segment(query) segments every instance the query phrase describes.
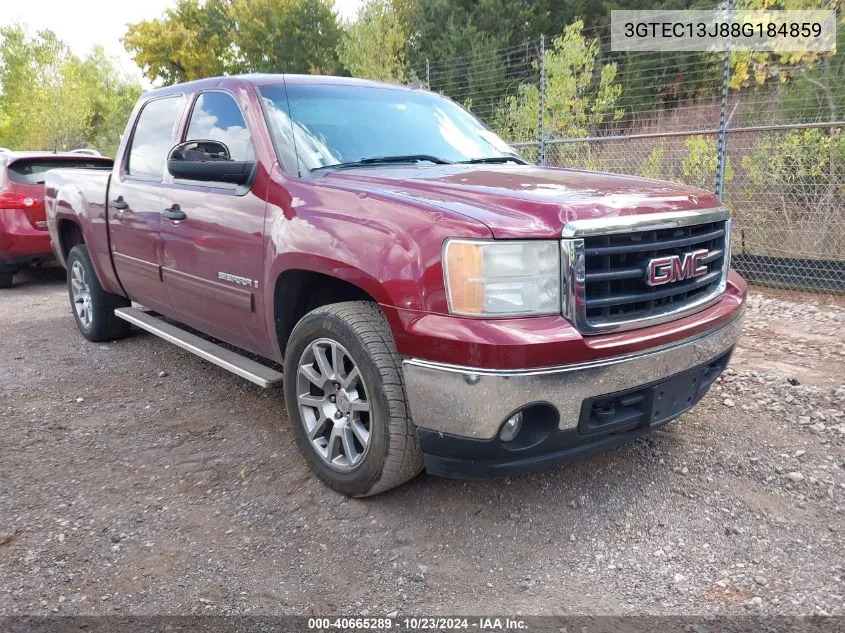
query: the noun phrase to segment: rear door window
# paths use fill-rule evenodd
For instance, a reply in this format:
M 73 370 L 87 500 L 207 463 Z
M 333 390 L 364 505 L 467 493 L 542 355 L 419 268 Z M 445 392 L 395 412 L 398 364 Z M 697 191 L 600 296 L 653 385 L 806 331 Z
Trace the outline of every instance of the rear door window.
M 144 105 L 135 127 L 125 170 L 127 175 L 138 179 L 161 181 L 164 175 L 167 155 L 172 145 L 173 132 L 182 110 L 183 99 L 179 94 L 174 96 L 153 100 Z
M 11 181 L 21 184 L 44 184 L 47 171 L 52 169 L 69 168 L 94 169 L 111 169 L 112 160 L 70 159 L 38 158 L 27 158 L 17 160 L 8 166 L 8 174 Z

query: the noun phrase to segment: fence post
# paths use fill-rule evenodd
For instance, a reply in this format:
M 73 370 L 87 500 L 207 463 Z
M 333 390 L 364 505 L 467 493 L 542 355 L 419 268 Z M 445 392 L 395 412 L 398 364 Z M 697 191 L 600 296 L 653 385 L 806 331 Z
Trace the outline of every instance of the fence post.
M 728 37 L 723 70 L 723 79 L 720 111 L 719 132 L 717 146 L 717 155 L 716 194 L 722 201 L 724 194 L 725 177 L 727 158 L 727 129 L 728 125 L 727 106 L 731 68 L 731 52 L 730 45 L 731 41 Z M 732 14 L 735 7 L 735 0 L 728 0 L 728 11 Z
M 539 43 L 539 97 L 538 120 L 538 163 L 542 166 L 546 166 L 546 146 L 544 113 L 545 107 L 545 93 L 546 89 L 545 66 L 545 46 L 544 35 L 541 33 Z
M 430 90 L 431 86 L 430 81 L 430 65 L 429 60 L 427 57 L 425 60 L 425 72 L 426 90 Z

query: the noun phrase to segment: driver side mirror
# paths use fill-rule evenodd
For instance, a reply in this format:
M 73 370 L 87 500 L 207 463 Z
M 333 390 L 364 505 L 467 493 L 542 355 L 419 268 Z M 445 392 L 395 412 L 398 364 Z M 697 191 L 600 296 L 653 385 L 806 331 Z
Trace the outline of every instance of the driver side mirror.
M 241 185 L 246 184 L 251 178 L 255 163 L 251 161 L 233 161 L 228 147 L 222 142 L 211 140 L 193 140 L 178 144 L 170 150 L 167 160 L 167 168 L 174 178 L 188 180 L 206 182 L 220 182 Z

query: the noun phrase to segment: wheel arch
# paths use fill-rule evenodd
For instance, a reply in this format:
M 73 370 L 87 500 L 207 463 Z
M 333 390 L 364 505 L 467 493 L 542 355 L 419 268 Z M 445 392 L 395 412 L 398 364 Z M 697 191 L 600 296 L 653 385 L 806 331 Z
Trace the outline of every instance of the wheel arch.
M 362 285 L 341 276 L 307 268 L 288 268 L 280 273 L 275 280 L 272 305 L 274 330 L 282 358 L 291 333 L 300 319 L 311 310 L 334 303 L 359 300 L 379 303 L 378 298 L 366 290 Z
M 57 225 L 58 243 L 58 250 L 61 256 L 63 262 L 66 262 L 71 249 L 80 244 L 85 244 L 85 239 L 79 222 L 75 219 L 63 218 L 58 219 Z

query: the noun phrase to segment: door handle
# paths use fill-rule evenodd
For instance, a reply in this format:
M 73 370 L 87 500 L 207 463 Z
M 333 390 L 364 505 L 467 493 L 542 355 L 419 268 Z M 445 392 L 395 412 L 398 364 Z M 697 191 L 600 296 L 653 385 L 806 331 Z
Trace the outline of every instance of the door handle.
M 187 215 L 180 209 L 179 205 L 173 205 L 172 207 L 165 209 L 162 213 L 163 216 L 171 220 L 177 221 L 186 219 Z
M 111 207 L 116 210 L 121 211 L 128 209 L 129 207 L 128 203 L 125 202 L 122 196 L 121 196 L 116 199 L 110 202 Z

